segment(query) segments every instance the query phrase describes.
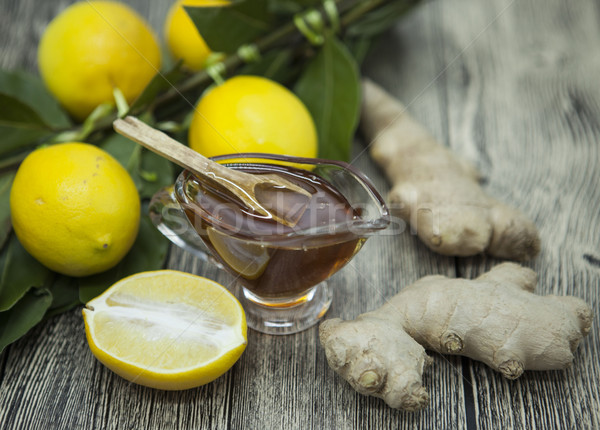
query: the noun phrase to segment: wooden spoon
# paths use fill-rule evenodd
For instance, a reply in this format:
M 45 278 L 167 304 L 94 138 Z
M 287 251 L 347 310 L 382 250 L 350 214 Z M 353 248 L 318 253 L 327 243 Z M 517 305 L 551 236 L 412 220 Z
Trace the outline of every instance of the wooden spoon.
M 310 193 L 304 189 L 276 174 L 251 174 L 228 168 L 205 157 L 161 132 L 151 127 L 134 117 L 129 116 L 124 119 L 118 119 L 113 122 L 113 127 L 117 132 L 186 169 L 190 171 L 200 178 L 218 186 L 232 194 L 250 209 L 257 213 L 271 218 L 278 222 L 291 227 L 295 226 L 307 207 L 311 197 Z

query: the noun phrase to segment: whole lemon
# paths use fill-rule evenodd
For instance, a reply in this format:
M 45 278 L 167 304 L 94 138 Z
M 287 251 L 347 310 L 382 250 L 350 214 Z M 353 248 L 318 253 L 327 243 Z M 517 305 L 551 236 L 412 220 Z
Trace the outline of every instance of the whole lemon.
M 124 4 L 108 1 L 88 1 L 74 4 L 63 11 L 48 25 L 41 39 L 38 51 L 38 62 L 41 75 L 48 88 L 67 110 L 77 119 L 82 120 L 99 104 L 113 101 L 113 88 L 119 88 L 128 102 L 133 101 L 142 91 L 157 72 L 160 66 L 160 50 L 155 37 L 145 21 L 133 10 Z
M 164 34 L 169 50 L 175 59 L 183 61 L 184 66 L 191 70 L 196 71 L 201 70 L 204 66 L 204 62 L 211 52 L 206 43 L 196 28 L 192 20 L 184 9 L 184 6 L 206 7 L 211 6 L 221 6 L 229 3 L 228 1 L 212 0 L 179 0 L 172 5 L 166 17 L 164 28 Z
M 140 218 L 140 200 L 135 186 L 127 171 L 108 153 L 92 145 L 74 142 L 51 146 L 36 150 L 29 154 L 18 169 L 10 194 L 11 217 L 15 233 L 26 250 L 49 269 L 70 276 L 86 276 L 104 271 L 116 265 L 130 249 L 137 235 Z
M 315 126 L 309 112 L 300 100 L 290 91 L 278 83 L 265 78 L 254 76 L 236 76 L 209 91 L 199 102 L 195 111 L 189 131 L 189 146 L 207 157 L 240 152 L 256 152 L 282 154 L 303 157 L 315 157 L 317 153 L 317 138 Z

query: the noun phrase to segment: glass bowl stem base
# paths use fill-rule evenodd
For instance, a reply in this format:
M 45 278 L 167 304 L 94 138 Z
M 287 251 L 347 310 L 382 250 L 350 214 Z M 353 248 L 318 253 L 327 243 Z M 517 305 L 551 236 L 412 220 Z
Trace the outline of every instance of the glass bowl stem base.
M 240 284 L 236 286 L 234 293 L 245 310 L 248 327 L 260 332 L 273 335 L 285 335 L 300 332 L 317 324 L 330 307 L 332 299 L 332 292 L 325 280 L 312 288 L 302 295 L 291 300 L 288 298 L 284 300 L 266 299 L 255 295 Z

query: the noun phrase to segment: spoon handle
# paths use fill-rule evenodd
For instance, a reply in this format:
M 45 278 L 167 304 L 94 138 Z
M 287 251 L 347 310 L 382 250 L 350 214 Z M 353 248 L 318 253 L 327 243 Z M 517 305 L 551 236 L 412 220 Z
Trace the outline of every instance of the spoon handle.
M 114 121 L 113 126 L 116 131 L 143 146 L 182 167 L 204 177 L 208 175 L 210 179 L 215 180 L 215 176 L 229 178 L 234 177 L 238 177 L 237 172 L 231 170 L 203 156 L 197 152 L 175 140 L 163 133 L 149 126 L 135 117 L 128 116 L 124 119 L 118 119 Z
M 195 151 L 147 125 L 133 116 L 124 119 L 118 119 L 113 122 L 114 129 L 121 134 L 182 167 L 188 169 L 198 177 L 226 191 L 237 198 L 249 209 L 289 226 L 294 226 L 305 211 L 312 195 L 301 187 L 283 178 L 272 175 L 254 175 L 225 167 L 201 155 Z

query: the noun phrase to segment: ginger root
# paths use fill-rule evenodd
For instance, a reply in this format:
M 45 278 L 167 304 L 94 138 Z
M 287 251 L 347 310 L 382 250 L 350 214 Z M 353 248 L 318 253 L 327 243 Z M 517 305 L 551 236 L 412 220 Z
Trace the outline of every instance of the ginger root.
M 572 363 L 573 353 L 582 339 L 590 330 L 593 315 L 590 308 L 583 300 L 570 296 L 541 296 L 532 294 L 537 281 L 535 272 L 514 263 L 503 263 L 474 280 L 448 278 L 443 276 L 427 276 L 407 287 L 376 311 L 363 314 L 352 321 L 343 321 L 337 318 L 324 321 L 320 327 L 320 341 L 325 350 L 329 365 L 352 385 L 358 392 L 383 398 L 390 407 L 408 410 L 416 410 L 425 407 L 429 397 L 422 383 L 423 370 L 429 359 L 423 348 L 446 354 L 458 354 L 483 362 L 511 380 L 517 378 L 526 370 L 543 370 L 564 369 Z
M 363 80 L 363 107 L 360 127 L 365 137 L 372 141 L 370 155 L 384 170 L 392 185 L 389 197 L 391 208 L 398 208 L 400 217 L 409 223 L 424 243 L 431 249 L 441 254 L 455 256 L 470 256 L 484 252 L 496 257 L 517 260 L 527 260 L 537 255 L 540 249 L 540 241 L 536 227 L 524 214 L 488 196 L 479 185 L 480 175 L 472 165 L 455 157 L 448 149 L 441 145 L 415 120 L 410 115 L 402 104 L 369 80 Z

